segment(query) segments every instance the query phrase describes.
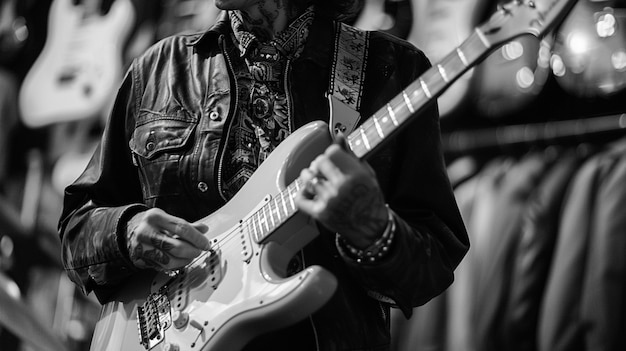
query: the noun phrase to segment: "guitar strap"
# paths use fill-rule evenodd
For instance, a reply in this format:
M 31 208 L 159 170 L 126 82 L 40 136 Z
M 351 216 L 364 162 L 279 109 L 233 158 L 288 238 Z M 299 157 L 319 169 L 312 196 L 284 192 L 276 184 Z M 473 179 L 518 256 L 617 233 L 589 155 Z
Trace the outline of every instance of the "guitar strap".
M 330 94 L 328 94 L 331 114 L 329 126 L 333 139 L 339 132 L 349 134 L 357 125 L 360 119 L 360 107 L 369 46 L 369 32 L 341 23 L 336 28 L 335 46 L 329 90 Z M 380 302 L 395 305 L 395 301 L 390 298 L 372 290 L 367 290 L 368 296 Z
M 331 114 L 329 124 L 330 132 L 333 137 L 340 132 L 347 134 L 354 130 L 360 118 L 360 107 L 367 59 L 369 44 L 369 32 L 361 30 L 340 22 L 335 29 L 335 47 L 328 93 Z

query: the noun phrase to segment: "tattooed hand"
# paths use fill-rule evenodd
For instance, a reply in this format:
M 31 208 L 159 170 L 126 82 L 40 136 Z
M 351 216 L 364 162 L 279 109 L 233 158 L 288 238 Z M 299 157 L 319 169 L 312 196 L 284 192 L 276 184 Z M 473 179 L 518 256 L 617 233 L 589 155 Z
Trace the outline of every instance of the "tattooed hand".
M 209 240 L 203 235 L 209 229 L 204 223 L 191 224 L 180 218 L 170 215 L 157 207 L 137 214 L 131 218 L 127 225 L 126 236 L 127 247 L 132 263 L 139 268 L 152 268 L 156 270 L 171 270 L 183 267 L 189 263 L 202 252 L 210 248 Z
M 366 248 L 382 235 L 387 225 L 388 219 L 388 214 L 384 199 L 373 170 L 367 163 L 361 161 L 338 144 L 333 144 L 321 155 L 316 158 L 307 169 L 302 170 L 300 177 L 306 185 L 296 198 L 296 204 L 299 209 L 317 220 L 328 229 L 340 234 L 354 246 L 358 248 Z

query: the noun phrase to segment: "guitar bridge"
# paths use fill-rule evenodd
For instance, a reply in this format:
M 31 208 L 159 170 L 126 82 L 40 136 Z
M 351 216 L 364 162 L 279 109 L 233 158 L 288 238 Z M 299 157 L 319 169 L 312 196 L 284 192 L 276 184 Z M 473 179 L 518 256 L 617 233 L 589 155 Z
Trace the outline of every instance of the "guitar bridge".
M 150 350 L 162 341 L 164 336 L 164 332 L 172 323 L 170 309 L 171 305 L 167 295 L 167 288 L 165 285 L 157 292 L 150 294 L 144 303 L 137 308 L 138 325 L 140 342 L 146 350 Z

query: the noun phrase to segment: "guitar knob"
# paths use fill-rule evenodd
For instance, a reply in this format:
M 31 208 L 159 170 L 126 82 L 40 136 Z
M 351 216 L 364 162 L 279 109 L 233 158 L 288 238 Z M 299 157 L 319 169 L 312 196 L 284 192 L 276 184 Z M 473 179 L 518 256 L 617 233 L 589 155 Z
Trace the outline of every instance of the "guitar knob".
M 189 320 L 189 316 L 187 312 L 175 311 L 174 311 L 172 315 L 173 323 L 175 327 L 175 328 L 180 329 L 184 328 L 188 322 Z
M 167 343 L 164 346 L 163 351 L 179 351 L 180 349 L 178 345 L 177 344 Z

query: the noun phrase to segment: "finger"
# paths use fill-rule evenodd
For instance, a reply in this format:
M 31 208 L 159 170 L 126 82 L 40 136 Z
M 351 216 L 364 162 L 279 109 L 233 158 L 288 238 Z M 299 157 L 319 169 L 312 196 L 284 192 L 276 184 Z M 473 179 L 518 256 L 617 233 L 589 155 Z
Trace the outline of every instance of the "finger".
M 155 248 L 148 248 L 144 253 L 140 260 L 144 262 L 147 267 L 159 270 L 172 270 L 181 268 L 185 266 L 190 263 L 194 259 L 184 258 L 177 258 L 167 254 Z
M 131 252 L 129 252 L 131 260 L 139 268 L 153 268 L 159 270 L 168 267 L 172 261 L 171 257 L 162 251 L 154 247 L 143 239 L 142 241 L 138 241 Z M 137 239 L 139 239 L 138 235 Z
M 159 215 L 152 218 L 152 224 L 163 229 L 168 233 L 188 242 L 197 248 L 203 250 L 208 250 L 210 247 L 210 241 L 198 228 L 203 229 L 202 226 L 198 227 L 194 226 L 180 218 L 168 214 L 163 212 Z
M 177 238 L 173 238 L 165 235 L 156 234 L 156 235 L 151 236 L 150 241 L 151 246 L 175 258 L 192 259 L 198 256 L 203 251 L 185 241 Z
M 201 250 L 185 241 L 168 235 L 159 230 L 152 229 L 152 230 L 137 232 L 135 239 L 138 245 L 142 245 L 142 250 L 152 249 L 156 249 L 174 257 L 183 258 L 193 258 L 197 256 L 201 253 Z
M 207 233 L 209 229 L 209 226 L 206 224 L 201 222 L 197 222 L 190 225 L 192 225 L 195 229 L 202 233 Z
M 299 193 L 302 196 L 307 199 L 311 199 L 315 197 L 316 191 L 314 184 L 315 173 L 309 168 L 306 168 L 301 171 L 300 175 L 300 179 L 302 186 Z
M 154 234 L 152 235 L 143 235 L 140 242 L 135 246 L 135 250 L 131 253 L 131 257 L 138 267 L 147 267 L 159 269 L 174 269 L 182 267 L 188 264 L 202 253 L 202 251 L 192 246 L 187 242 L 166 236 L 162 234 Z
M 327 157 L 320 157 L 317 163 L 317 165 L 319 172 L 322 176 L 333 184 L 340 184 L 345 180 L 345 175 L 341 169 L 335 164 L 331 158 Z
M 296 196 L 294 200 L 297 208 L 302 212 L 308 215 L 314 219 L 319 219 L 319 214 L 322 210 L 324 205 L 322 201 L 317 201 L 316 198 L 309 198 L 304 194 L 301 193 Z

